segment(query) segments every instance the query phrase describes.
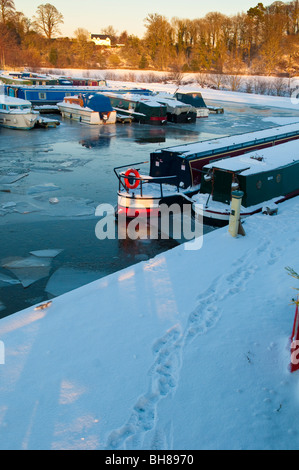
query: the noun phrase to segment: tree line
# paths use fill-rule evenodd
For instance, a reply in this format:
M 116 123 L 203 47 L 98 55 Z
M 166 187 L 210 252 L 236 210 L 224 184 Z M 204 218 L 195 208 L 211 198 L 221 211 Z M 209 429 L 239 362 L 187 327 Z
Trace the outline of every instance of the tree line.
M 24 14 L 16 10 L 14 0 L 0 0 L 0 68 L 9 67 L 25 67 L 37 68 L 41 67 L 76 68 L 124 68 L 169 71 L 174 73 L 193 72 L 237 75 L 241 74 L 278 75 L 295 76 L 299 71 L 299 0 L 288 2 L 276 1 L 269 6 L 259 3 L 251 8 L 247 12 L 229 16 L 216 12 L 208 13 L 205 17 L 192 20 L 174 17 L 170 19 L 157 13 L 148 14 L 144 20 L 145 28 L 144 37 L 140 38 L 125 31 L 118 34 L 111 25 L 100 32 L 111 36 L 112 48 L 97 46 L 89 40 L 89 32 L 82 28 L 75 30 L 73 38 L 59 37 L 59 28 L 65 19 L 53 4 L 40 5 L 32 19 L 26 18 Z

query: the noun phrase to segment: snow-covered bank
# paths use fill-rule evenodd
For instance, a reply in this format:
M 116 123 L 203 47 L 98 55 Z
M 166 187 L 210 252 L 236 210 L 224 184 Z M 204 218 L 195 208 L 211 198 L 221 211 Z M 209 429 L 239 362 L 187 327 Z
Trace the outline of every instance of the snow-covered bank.
M 298 374 L 291 375 L 288 370 L 290 355 L 288 342 L 294 317 L 294 307 L 290 305 L 295 281 L 285 271 L 286 265 L 298 270 L 299 197 L 282 204 L 276 217 L 257 215 L 245 221 L 246 236 L 232 239 L 226 227 L 206 235 L 202 250 L 186 251 L 183 245 L 153 259 L 136 265 L 57 298 L 44 310 L 27 309 L 0 321 L 0 340 L 5 344 L 5 365 L 0 365 L 0 449 L 297 449 L 299 444 L 299 425 L 295 418 L 299 411 Z

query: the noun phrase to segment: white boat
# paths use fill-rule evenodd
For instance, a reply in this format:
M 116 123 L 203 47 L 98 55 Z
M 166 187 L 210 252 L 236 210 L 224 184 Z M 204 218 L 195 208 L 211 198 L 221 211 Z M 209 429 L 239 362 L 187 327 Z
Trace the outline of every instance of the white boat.
M 87 124 L 93 125 L 112 124 L 116 124 L 117 113 L 112 107 L 109 98 L 102 94 L 96 93 L 98 94 L 86 95 L 66 96 L 63 102 L 58 103 L 57 106 L 61 113 L 63 118 L 74 120 Z
M 28 130 L 32 129 L 35 125 L 39 117 L 39 113 L 33 110 L 31 102 L 17 98 L 12 97 L 4 95 L 0 95 L 0 126 L 8 128 L 24 130 Z

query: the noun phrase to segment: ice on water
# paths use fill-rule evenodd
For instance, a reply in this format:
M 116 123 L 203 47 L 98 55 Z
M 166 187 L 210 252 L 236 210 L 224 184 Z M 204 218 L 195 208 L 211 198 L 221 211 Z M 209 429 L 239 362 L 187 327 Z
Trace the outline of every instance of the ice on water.
M 32 255 L 25 258 L 21 258 L 17 260 L 7 263 L 3 267 L 11 271 L 20 281 L 24 288 L 28 287 L 39 280 L 48 277 L 50 272 L 52 259 L 46 258 L 39 258 Z
M 26 288 L 38 281 L 49 276 L 52 265 L 53 259 L 60 254 L 64 250 L 58 249 L 47 249 L 43 250 L 31 251 L 27 257 L 11 259 L 11 260 L 4 261 L 2 267 L 8 270 L 15 275 L 17 279 L 11 278 L 4 274 L 0 273 L 0 286 L 11 285 L 21 283 L 25 289 Z
M 60 254 L 63 250 L 59 249 L 48 249 L 46 250 L 42 250 L 34 251 L 30 252 L 30 254 L 37 257 L 46 258 L 54 258 Z
M 60 189 L 59 187 L 52 183 L 44 183 L 42 184 L 30 187 L 27 192 L 27 194 L 31 195 L 32 194 L 37 194 L 45 192 L 54 191 L 56 191 Z
M 10 285 L 12 286 L 15 285 L 20 284 L 20 281 L 17 279 L 15 279 L 4 274 L 0 272 L 0 287 L 6 287 Z

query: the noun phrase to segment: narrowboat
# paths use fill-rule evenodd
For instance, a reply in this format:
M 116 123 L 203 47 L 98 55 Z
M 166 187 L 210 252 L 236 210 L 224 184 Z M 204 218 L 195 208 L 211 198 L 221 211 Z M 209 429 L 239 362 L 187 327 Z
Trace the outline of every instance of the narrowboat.
M 185 93 L 181 92 L 176 92 L 174 96 L 178 100 L 182 102 L 190 105 L 196 109 L 196 112 L 197 118 L 205 118 L 209 117 L 209 110 L 207 106 L 201 93 L 199 92 L 189 92 Z
M 241 156 L 211 162 L 203 168 L 203 176 L 200 189 L 200 193 L 195 196 L 194 203 L 202 204 L 203 222 L 210 225 L 225 225 L 229 224 L 231 199 L 233 191 L 241 191 L 242 199 L 241 220 L 258 212 L 276 213 L 278 204 L 292 197 L 299 195 L 299 151 L 297 142 L 289 142 L 278 146 L 254 152 L 247 153 Z
M 106 80 L 102 79 L 82 78 L 77 78 L 67 77 L 67 80 L 70 82 L 71 86 L 82 86 L 87 87 L 85 86 L 92 87 L 106 87 L 107 85 Z
M 12 73 L 0 75 L 0 80 L 7 85 L 22 85 L 27 86 L 47 86 L 62 85 L 64 86 L 71 85 L 70 81 L 57 79 L 47 75 L 40 75 L 28 72 L 19 73 L 15 72 L 10 72 Z
M 241 155 L 271 147 L 291 141 L 299 139 L 299 123 L 276 127 L 260 131 L 226 137 L 161 149 L 150 154 L 150 163 L 149 174 L 146 175 L 133 165 L 127 165 L 127 172 L 123 167 L 114 169 L 119 182 L 117 213 L 126 213 L 128 217 L 133 217 L 137 209 L 139 213 L 147 214 L 158 210 L 160 204 L 174 201 L 183 203 L 191 198 L 200 191 L 203 169 L 207 165 L 214 161 Z
M 197 110 L 190 104 L 180 101 L 175 97 L 169 94 L 160 92 L 154 95 L 154 96 L 157 101 L 163 105 L 167 106 L 167 121 L 175 123 L 188 123 L 195 122 L 197 117 Z
M 107 92 L 126 93 L 149 95 L 150 91 L 144 89 L 134 90 L 123 89 L 125 90 L 116 90 L 106 89 L 100 86 L 96 87 L 80 86 L 64 86 L 60 85 L 54 86 L 30 86 L 23 83 L 19 85 L 10 85 L 8 84 L 4 85 L 4 92 L 6 95 L 30 101 L 34 106 L 54 106 L 63 101 L 65 97 L 78 95 L 79 93 L 84 94 L 107 91 Z
M 58 102 L 62 102 L 65 97 L 75 96 L 81 93 L 85 94 L 89 93 L 93 93 L 98 91 L 102 91 L 102 87 L 94 87 L 52 86 L 13 86 L 5 85 L 5 94 L 9 96 L 16 97 L 21 99 L 25 99 L 31 102 L 33 105 L 38 106 L 44 105 L 51 106 L 57 105 Z
M 6 95 L 0 95 L 0 126 L 11 129 L 28 130 L 34 128 L 36 124 L 39 117 L 39 112 L 33 111 L 31 103 L 27 101 L 15 98 L 4 96 Z
M 85 124 L 95 125 L 108 124 L 116 124 L 116 111 L 112 107 L 109 98 L 102 94 L 90 94 L 84 95 L 84 94 L 71 97 L 65 97 L 63 101 L 57 104 L 63 118 L 67 118 L 81 122 Z
M 110 98 L 111 104 L 115 110 L 119 113 L 133 117 L 134 121 L 144 124 L 162 125 L 167 123 L 167 106 L 161 103 L 153 96 L 134 93 L 120 93 L 102 92 Z

